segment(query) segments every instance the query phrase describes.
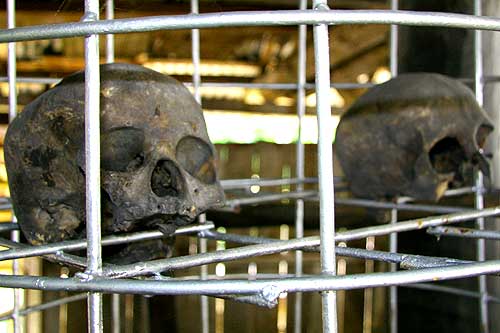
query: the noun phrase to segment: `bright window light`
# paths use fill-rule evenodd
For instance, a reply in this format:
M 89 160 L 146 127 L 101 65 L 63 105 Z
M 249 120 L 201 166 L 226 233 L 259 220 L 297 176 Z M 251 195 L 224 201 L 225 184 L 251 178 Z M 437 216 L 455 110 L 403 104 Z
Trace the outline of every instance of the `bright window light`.
M 379 84 L 387 81 L 391 79 L 392 76 L 391 73 L 387 67 L 379 67 L 375 72 L 373 75 L 372 80 L 375 83 Z
M 204 115 L 209 135 L 212 142 L 218 144 L 236 143 L 241 144 L 249 144 L 259 142 L 268 142 L 280 144 L 289 144 L 297 142 L 298 136 L 298 118 L 294 115 L 281 115 L 257 113 L 214 111 L 205 111 Z M 317 121 L 315 116 L 307 115 L 303 118 L 302 137 L 302 141 L 307 144 L 317 144 Z M 339 121 L 339 116 L 333 115 L 330 119 L 335 130 Z
M 337 89 L 331 87 L 329 96 L 330 104 L 331 106 L 337 108 L 343 108 L 345 105 L 345 100 L 342 96 L 338 91 Z M 306 96 L 306 106 L 309 107 L 316 107 L 316 93 L 312 93 Z

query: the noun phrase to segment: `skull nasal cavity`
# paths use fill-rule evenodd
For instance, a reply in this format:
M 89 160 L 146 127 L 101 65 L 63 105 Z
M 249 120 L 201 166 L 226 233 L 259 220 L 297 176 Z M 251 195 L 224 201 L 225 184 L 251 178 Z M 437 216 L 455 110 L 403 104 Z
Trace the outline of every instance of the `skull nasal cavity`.
M 458 172 L 461 164 L 463 163 L 466 158 L 464 150 L 456 138 L 450 137 L 445 137 L 439 141 L 433 146 L 429 152 L 429 157 L 432 165 L 436 172 L 443 174 L 446 173 Z
M 179 192 L 180 180 L 180 174 L 178 170 L 171 160 L 161 160 L 157 162 L 157 163 L 153 171 L 151 179 L 151 189 L 158 197 L 173 196 L 177 196 Z

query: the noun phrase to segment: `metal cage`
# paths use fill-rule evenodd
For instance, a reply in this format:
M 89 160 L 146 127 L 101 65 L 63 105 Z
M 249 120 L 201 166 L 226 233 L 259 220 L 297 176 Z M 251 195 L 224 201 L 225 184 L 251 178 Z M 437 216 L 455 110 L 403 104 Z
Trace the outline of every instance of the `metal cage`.
M 482 180 L 479 176 L 475 187 L 454 192 L 476 193 L 476 208 L 468 211 L 447 207 L 430 207 L 408 203 L 385 204 L 392 212 L 392 223 L 344 231 L 335 231 L 334 196 L 334 183 L 331 146 L 333 131 L 328 119 L 330 115 L 329 88 L 336 85 L 330 82 L 328 30 L 329 25 L 358 24 L 391 24 L 391 73 L 397 75 L 397 34 L 399 25 L 476 29 L 475 50 L 476 59 L 475 90 L 478 101 L 482 103 L 483 80 L 481 30 L 500 31 L 500 19 L 481 16 L 481 0 L 475 0 L 475 15 L 400 11 L 397 0 L 391 0 L 391 10 L 329 10 L 325 0 L 314 0 L 312 9 L 307 9 L 307 1 L 301 0 L 298 10 L 246 12 L 199 13 L 197 0 L 191 0 L 191 14 L 183 15 L 113 19 L 113 0 L 106 0 L 107 19 L 99 20 L 99 0 L 86 0 L 84 16 L 80 22 L 15 28 L 15 0 L 8 0 L 8 28 L 0 31 L 0 42 L 9 43 L 8 72 L 10 117 L 16 114 L 16 82 L 32 82 L 36 79 L 16 77 L 15 42 L 80 36 L 85 38 L 85 67 L 86 89 L 85 122 L 86 144 L 86 190 L 87 240 L 36 246 L 21 244 L 15 223 L 1 225 L 2 230 L 12 230 L 12 241 L 2 239 L 0 243 L 12 249 L 0 252 L 1 260 L 38 256 L 50 256 L 61 262 L 71 262 L 86 268 L 84 272 L 68 279 L 40 276 L 20 276 L 14 259 L 14 275 L 0 275 L 0 287 L 89 292 L 26 309 L 20 309 L 19 291 L 15 293 L 16 302 L 13 312 L 1 319 L 13 319 L 16 333 L 21 332 L 20 319 L 25 314 L 79 299 L 88 297 L 88 332 L 103 332 L 102 293 L 121 293 L 159 295 L 201 295 L 203 332 L 208 332 L 207 296 L 229 297 L 264 305 L 273 303 L 282 292 L 297 293 L 296 332 L 301 331 L 300 294 L 304 292 L 321 292 L 323 332 L 337 332 L 336 291 L 384 286 L 390 288 L 391 332 L 397 332 L 397 286 L 427 282 L 477 276 L 479 280 L 479 294 L 450 288 L 443 291 L 480 299 L 481 323 L 488 331 L 488 303 L 496 299 L 487 293 L 485 274 L 500 273 L 500 260 L 485 261 L 484 238 L 499 239 L 499 233 L 482 231 L 485 218 L 500 215 L 500 206 L 484 208 Z M 297 174 L 294 180 L 299 191 L 286 195 L 297 200 L 295 238 L 287 241 L 216 233 L 212 224 L 201 219 L 199 225 L 179 229 L 177 233 L 193 233 L 201 239 L 201 253 L 185 257 L 172 258 L 131 265 L 103 267 L 100 246 L 161 237 L 161 233 L 156 231 L 102 238 L 100 232 L 99 48 L 98 35 L 107 35 L 107 62 L 114 60 L 113 34 L 178 29 L 192 29 L 193 93 L 200 102 L 200 48 L 199 29 L 219 27 L 273 26 L 290 25 L 299 27 L 299 51 L 298 82 L 291 85 L 276 85 L 282 88 L 296 90 L 298 98 L 297 116 L 301 119 L 305 112 L 305 89 L 313 86 L 305 81 L 306 26 L 313 28 L 316 74 L 315 90 L 317 95 L 319 192 L 303 191 L 304 177 L 304 145 L 299 142 L 297 146 Z M 432 227 L 434 232 L 441 232 L 439 226 L 470 220 L 477 220 L 477 232 L 468 234 L 477 238 L 478 253 L 477 262 L 430 257 L 397 254 L 397 234 L 401 232 Z M 210 280 L 203 265 L 280 252 L 296 250 L 296 273 L 288 278 L 271 277 L 250 281 L 246 279 Z M 336 276 L 336 255 L 392 262 L 392 272 Z M 319 194 L 320 208 L 320 236 L 303 237 L 304 199 Z M 390 252 L 372 251 L 343 247 L 335 247 L 336 243 L 379 235 L 390 235 Z M 302 276 L 302 253 L 303 249 L 320 251 L 322 275 Z M 196 283 L 179 279 L 163 279 L 157 272 L 197 266 L 203 267 Z M 398 222 L 398 213 L 401 209 L 434 211 L 442 215 L 416 220 Z M 227 240 L 247 245 L 222 251 L 206 252 L 206 239 Z M 226 186 L 233 186 L 266 183 L 258 180 L 226 181 Z M 87 259 L 64 254 L 64 250 L 86 249 Z M 376 207 L 381 204 L 364 200 L 350 200 L 349 204 Z M 278 195 L 270 198 L 260 198 L 249 203 L 265 200 L 281 200 L 283 196 Z M 138 280 L 132 278 L 144 275 L 158 277 Z M 397 272 L 396 265 L 414 269 Z M 420 288 L 441 288 L 426 283 Z M 40 80 L 52 83 L 54 79 Z

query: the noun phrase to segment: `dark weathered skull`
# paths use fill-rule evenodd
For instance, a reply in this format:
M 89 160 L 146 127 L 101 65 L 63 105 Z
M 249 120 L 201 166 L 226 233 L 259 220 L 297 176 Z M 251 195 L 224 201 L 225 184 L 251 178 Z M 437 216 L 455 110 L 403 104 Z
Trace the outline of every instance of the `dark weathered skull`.
M 196 216 L 210 207 L 221 206 L 225 197 L 216 176 L 214 161 L 214 149 L 209 140 L 201 109 L 188 90 L 176 80 L 140 66 L 124 64 L 101 65 L 101 159 L 102 233 L 106 234 L 158 227 L 173 231 L 177 226 L 191 222 Z M 36 244 L 83 237 L 85 231 L 84 74 L 80 72 L 68 77 L 28 105 L 15 119 L 9 127 L 5 141 L 5 158 L 14 209 L 26 238 Z
M 422 73 L 401 75 L 383 84 L 374 87 L 356 101 L 342 117 L 337 130 L 336 139 L 336 152 L 353 194 L 360 197 L 379 199 L 407 196 L 423 200 L 438 200 L 449 185 L 458 186 L 462 185 L 466 175 L 471 174 L 474 166 L 478 166 L 483 172 L 488 172 L 488 165 L 482 154 L 481 148 L 488 134 L 492 131 L 493 127 L 485 112 L 480 108 L 471 90 L 458 81 L 438 74 Z

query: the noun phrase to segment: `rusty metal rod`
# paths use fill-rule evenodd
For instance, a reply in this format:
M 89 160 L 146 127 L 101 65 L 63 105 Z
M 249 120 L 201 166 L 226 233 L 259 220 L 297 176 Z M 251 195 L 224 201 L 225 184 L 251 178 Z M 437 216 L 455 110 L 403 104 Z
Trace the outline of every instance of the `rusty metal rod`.
M 450 236 L 464 238 L 481 239 L 496 240 L 500 240 L 500 231 L 484 230 L 479 230 L 470 228 L 448 227 L 433 227 L 427 229 L 427 233 L 437 236 Z

